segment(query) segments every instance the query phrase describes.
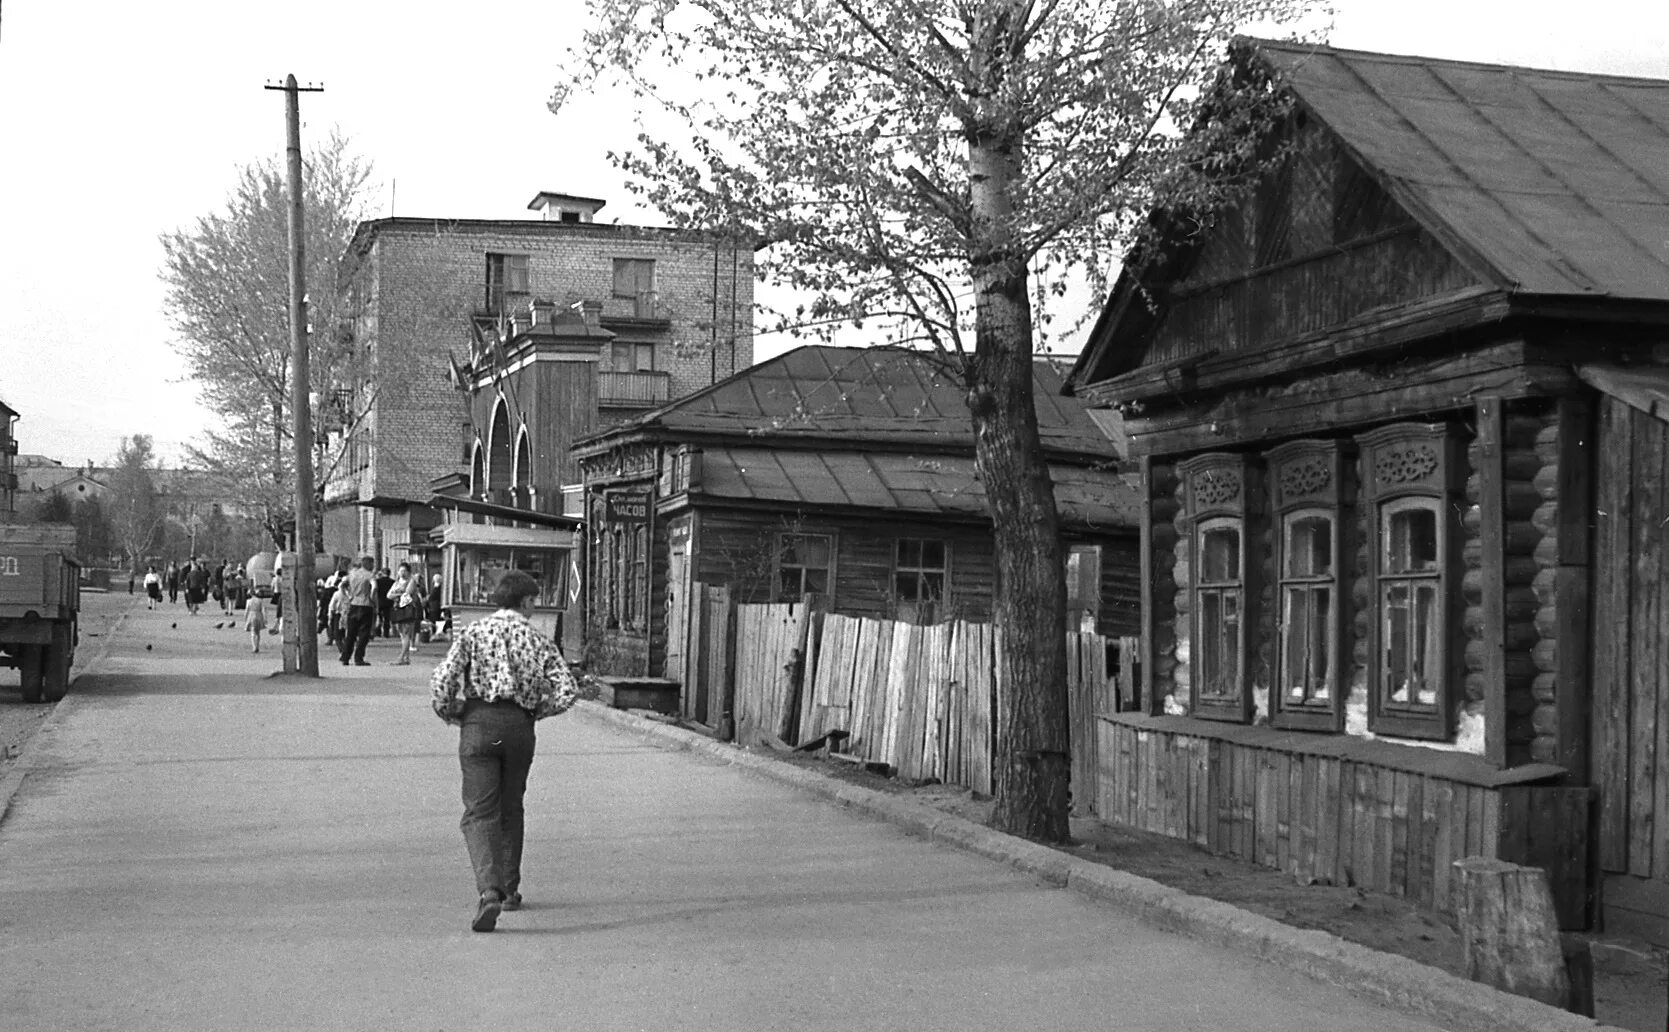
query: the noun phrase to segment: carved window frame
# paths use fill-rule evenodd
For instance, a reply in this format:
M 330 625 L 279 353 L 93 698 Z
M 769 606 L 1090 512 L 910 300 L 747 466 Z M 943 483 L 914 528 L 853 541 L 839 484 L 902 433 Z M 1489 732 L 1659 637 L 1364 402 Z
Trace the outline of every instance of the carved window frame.
M 1343 697 L 1348 688 L 1352 596 L 1348 575 L 1355 558 L 1351 513 L 1354 489 L 1351 472 L 1354 450 L 1347 440 L 1302 440 L 1279 446 L 1266 454 L 1275 552 L 1273 568 L 1274 661 L 1270 674 L 1271 724 L 1284 728 L 1337 732 L 1343 728 Z M 1299 595 L 1311 601 L 1324 591 L 1331 602 L 1325 620 L 1308 622 L 1309 639 L 1318 631 L 1327 641 L 1325 695 L 1308 687 L 1296 700 L 1288 683 L 1295 628 L 1289 625 L 1293 607 L 1289 596 Z M 1294 570 L 1293 529 L 1300 520 L 1327 519 L 1331 569 L 1323 575 Z
M 1461 584 L 1463 575 L 1464 444 L 1457 428 L 1447 424 L 1395 424 L 1356 437 L 1360 449 L 1368 563 L 1368 724 L 1374 734 L 1446 741 L 1453 734 L 1454 700 L 1458 698 L 1464 675 Z M 1403 698 L 1387 680 L 1393 668 L 1386 649 L 1396 647 L 1395 635 L 1387 633 L 1387 625 L 1397 612 L 1418 615 L 1418 594 L 1429 584 L 1431 601 L 1427 655 L 1428 692 L 1420 692 L 1416 683 L 1408 685 Z M 1432 515 L 1432 559 L 1427 568 L 1391 569 L 1392 521 L 1413 512 Z M 1393 606 L 1388 594 L 1401 588 L 1406 602 Z
M 1250 679 L 1254 658 L 1254 645 L 1260 617 L 1258 567 L 1249 557 L 1256 527 L 1252 518 L 1261 487 L 1257 469 L 1247 455 L 1212 452 L 1180 462 L 1177 469 L 1185 486 L 1184 500 L 1190 542 L 1188 586 L 1189 598 L 1190 712 L 1199 718 L 1248 723 L 1254 710 Z M 1236 611 L 1238 637 L 1229 644 L 1236 667 L 1225 690 L 1211 690 L 1206 683 L 1223 684 L 1206 665 L 1213 653 L 1204 647 L 1207 630 L 1221 638 L 1220 615 L 1231 605 Z M 1207 578 L 1204 559 L 1206 538 L 1231 529 L 1238 537 L 1238 552 L 1231 576 Z M 1215 616 L 1208 621 L 1204 610 L 1208 601 L 1216 604 Z

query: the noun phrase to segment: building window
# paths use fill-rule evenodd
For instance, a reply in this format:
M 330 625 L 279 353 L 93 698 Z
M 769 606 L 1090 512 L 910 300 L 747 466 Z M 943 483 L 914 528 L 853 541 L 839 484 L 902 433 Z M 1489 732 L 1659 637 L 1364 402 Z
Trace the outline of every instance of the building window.
M 829 535 L 811 534 L 778 534 L 777 542 L 776 601 L 797 601 L 809 594 L 828 595 L 832 581 L 833 538 Z
M 1185 487 L 1185 514 L 1188 522 L 1192 569 L 1188 589 L 1191 677 L 1190 710 L 1199 717 L 1245 722 L 1251 718 L 1251 695 L 1248 689 L 1250 630 L 1257 625 L 1257 585 L 1253 583 L 1256 567 L 1248 562 L 1248 543 L 1258 541 L 1249 525 L 1261 487 L 1257 471 L 1244 455 L 1213 453 L 1192 458 L 1177 466 Z
M 948 579 L 948 547 L 944 541 L 929 539 L 900 539 L 896 542 L 894 570 L 894 592 L 899 602 L 919 604 L 940 602 L 945 598 Z
M 1275 528 L 1276 623 L 1274 681 L 1271 692 L 1271 719 L 1277 726 L 1336 731 L 1341 727 L 1344 648 L 1347 615 L 1341 601 L 1347 597 L 1341 557 L 1352 554 L 1346 545 L 1351 486 L 1348 441 L 1296 441 L 1272 450 L 1266 457 Z
M 654 291 L 654 279 L 655 263 L 653 259 L 617 258 L 613 260 L 613 297 L 618 298 L 637 300 Z
M 653 343 L 623 342 L 617 341 L 610 344 L 610 371 L 621 373 L 654 371 L 655 367 L 655 356 Z
M 1223 518 L 1200 523 L 1196 532 L 1196 546 L 1200 559 L 1195 594 L 1198 617 L 1198 657 L 1196 675 L 1200 700 L 1232 705 L 1241 695 L 1243 679 L 1243 614 L 1244 580 L 1241 523 L 1238 519 Z
M 1281 620 L 1281 701 L 1295 705 L 1327 705 L 1336 693 L 1338 639 L 1334 620 L 1336 594 L 1334 552 L 1335 521 L 1331 513 L 1301 512 L 1285 518 L 1282 523 L 1280 588 Z
M 1459 440 L 1445 425 L 1404 424 L 1380 429 L 1357 439 L 1362 447 L 1363 490 L 1369 513 L 1372 618 L 1369 623 L 1369 728 L 1376 733 L 1426 738 L 1448 738 L 1451 728 L 1450 694 L 1459 683 L 1457 629 L 1459 621 L 1459 514 L 1461 507 Z
M 489 311 L 496 313 L 507 311 L 529 302 L 531 295 L 528 255 L 488 253 L 486 257 L 487 266 L 486 283 L 486 306 Z

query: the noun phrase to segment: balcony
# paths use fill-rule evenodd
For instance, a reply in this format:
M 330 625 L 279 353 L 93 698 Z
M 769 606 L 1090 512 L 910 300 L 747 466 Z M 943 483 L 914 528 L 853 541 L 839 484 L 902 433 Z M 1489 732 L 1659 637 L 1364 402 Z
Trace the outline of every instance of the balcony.
M 617 372 L 599 371 L 598 376 L 598 404 L 603 407 L 623 407 L 650 408 L 666 403 L 670 397 L 670 373 L 661 371 Z
M 671 314 L 659 300 L 658 292 L 644 289 L 633 296 L 615 295 L 602 311 L 601 320 L 604 327 L 617 326 L 628 329 L 649 330 L 665 330 L 671 326 Z

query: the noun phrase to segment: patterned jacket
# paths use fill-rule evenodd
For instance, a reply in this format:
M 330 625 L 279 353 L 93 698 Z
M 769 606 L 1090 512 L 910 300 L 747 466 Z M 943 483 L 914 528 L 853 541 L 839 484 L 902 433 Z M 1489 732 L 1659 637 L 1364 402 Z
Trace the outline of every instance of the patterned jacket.
M 565 712 L 582 696 L 582 690 L 553 643 L 541 636 L 518 610 L 501 610 L 458 631 L 445 659 L 434 670 L 431 681 L 433 711 L 449 724 L 457 723 L 468 700 L 477 699 L 489 702 L 505 700 L 516 702 L 537 720 Z

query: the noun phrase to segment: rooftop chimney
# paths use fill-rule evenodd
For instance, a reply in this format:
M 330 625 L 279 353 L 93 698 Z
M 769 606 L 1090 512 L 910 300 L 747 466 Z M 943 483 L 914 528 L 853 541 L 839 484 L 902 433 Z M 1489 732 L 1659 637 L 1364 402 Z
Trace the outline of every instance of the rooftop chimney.
M 606 205 L 606 200 L 549 192 L 539 192 L 528 205 L 529 210 L 541 212 L 544 222 L 593 223 L 596 212 Z

